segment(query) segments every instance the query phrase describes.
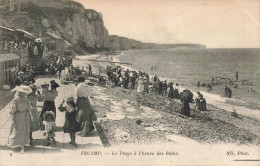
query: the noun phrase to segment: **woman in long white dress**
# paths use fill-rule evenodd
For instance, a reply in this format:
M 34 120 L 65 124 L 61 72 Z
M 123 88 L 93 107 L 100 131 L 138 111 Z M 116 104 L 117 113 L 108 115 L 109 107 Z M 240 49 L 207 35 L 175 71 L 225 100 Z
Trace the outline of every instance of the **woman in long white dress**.
M 11 123 L 9 139 L 8 141 L 10 146 L 20 146 L 21 148 L 21 153 L 24 153 L 24 146 L 29 143 L 30 127 L 30 122 L 33 121 L 33 117 L 31 111 L 33 109 L 28 99 L 27 100 L 27 95 L 31 93 L 32 91 L 30 87 L 28 86 L 21 85 L 20 87 L 16 87 L 13 91 L 16 91 L 16 97 L 13 102 L 11 108 L 10 112 L 11 116 Z

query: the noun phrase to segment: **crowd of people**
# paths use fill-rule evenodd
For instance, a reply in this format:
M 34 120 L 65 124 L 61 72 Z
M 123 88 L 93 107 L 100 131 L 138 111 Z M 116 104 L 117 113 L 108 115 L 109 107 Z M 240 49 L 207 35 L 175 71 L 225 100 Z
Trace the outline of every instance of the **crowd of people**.
M 28 70 L 24 72 L 23 71 L 19 71 L 17 74 L 17 76 L 15 80 L 15 86 L 19 86 L 23 84 L 30 85 L 28 84 L 35 83 L 35 77 L 32 71 Z
M 134 70 L 130 71 L 129 69 L 125 69 L 120 66 L 112 67 L 114 66 L 109 66 L 107 65 L 106 69 L 106 73 L 108 77 L 114 87 L 123 87 L 127 89 L 129 88 L 132 90 L 136 89 L 138 92 L 142 92 L 149 93 L 151 90 L 162 96 L 167 96 L 170 98 L 174 99 L 174 98 L 178 99 L 179 97 L 179 92 L 178 88 L 179 84 L 177 82 L 175 87 L 173 83 L 172 82 L 168 84 L 166 80 L 162 81 L 160 80 L 158 76 L 155 76 L 150 78 L 149 74 L 140 71 L 138 72 Z M 152 88 L 150 87 L 152 84 Z
M 46 146 L 50 146 L 51 142 L 56 143 L 55 138 L 55 134 L 56 109 L 55 100 L 58 96 L 58 92 L 57 90 L 60 86 L 55 80 L 51 80 L 49 83 L 47 82 L 40 83 L 40 85 L 30 82 L 23 82 L 22 77 L 22 73 L 19 73 L 20 84 L 15 87 L 12 91 L 16 92 L 14 101 L 12 102 L 12 106 L 10 110 L 11 118 L 10 134 L 9 135 L 8 142 L 10 146 L 21 146 L 21 153 L 24 153 L 25 149 L 25 145 L 30 144 L 32 147 L 34 143 L 33 138 L 33 132 L 40 130 L 42 130 L 43 134 L 46 138 Z M 63 127 L 64 133 L 69 133 L 71 139 L 70 143 L 75 147 L 78 147 L 75 141 L 76 137 L 76 133 L 83 137 L 87 136 L 89 132 L 95 129 L 93 122 L 97 119 L 90 104 L 89 98 L 91 98 L 92 94 L 84 77 L 78 77 L 78 84 L 76 89 L 74 95 L 69 96 L 65 96 L 61 104 L 59 105 L 58 110 L 61 112 L 65 112 L 65 122 Z M 36 106 L 38 102 L 44 102 L 41 112 L 39 114 Z
M 12 123 L 10 130 L 9 145 L 14 146 L 21 146 L 21 153 L 24 153 L 24 146 L 28 143 L 33 146 L 33 132 L 39 130 L 44 130 L 43 134 L 46 138 L 46 145 L 49 146 L 52 140 L 55 145 L 55 133 L 56 109 L 55 100 L 58 96 L 57 88 L 61 86 L 54 80 L 52 80 L 48 83 L 43 83 L 39 86 L 35 85 L 35 77 L 32 66 L 26 64 L 24 71 L 20 71 L 15 81 L 16 87 L 13 91 L 16 91 L 16 96 L 10 112 Z M 71 60 L 61 57 L 58 58 L 52 57 L 56 60 L 49 66 L 54 66 L 61 83 L 73 79 L 77 76 L 81 75 L 77 80 L 78 84 L 74 94 L 74 96 L 66 96 L 58 108 L 59 111 L 65 113 L 64 133 L 69 133 L 71 139 L 70 143 L 75 147 L 77 147 L 75 140 L 77 133 L 82 136 L 87 136 L 89 132 L 95 129 L 93 122 L 97 119 L 90 104 L 89 98 L 93 97 L 87 81 L 84 75 L 92 76 L 92 68 L 90 64 L 88 67 L 88 71 L 84 68 L 74 67 Z M 122 87 L 126 89 L 136 90 L 137 92 L 147 94 L 151 93 L 156 95 L 160 95 L 171 100 L 180 100 L 182 103 L 181 113 L 187 116 L 190 116 L 190 110 L 189 103 L 196 103 L 196 110 L 201 111 L 206 111 L 206 100 L 200 92 L 196 92 L 198 96 L 194 101 L 193 94 L 190 90 L 186 89 L 180 92 L 178 83 L 171 82 L 167 83 L 167 80 L 162 80 L 157 76 L 152 77 L 148 74 L 144 72 L 126 69 L 120 66 L 110 66 L 108 64 L 105 71 L 108 79 L 103 81 L 109 81 L 112 83 L 112 87 Z M 44 103 L 40 114 L 39 115 L 36 107 L 38 101 Z M 226 87 L 225 91 L 227 95 L 231 95 L 229 90 L 230 88 Z
M 115 67 L 107 65 L 106 69 L 106 73 L 108 77 L 108 79 L 112 82 L 112 86 L 115 87 L 122 87 L 128 89 L 130 88 L 132 90 L 137 90 L 137 92 L 150 93 L 154 93 L 158 95 L 161 95 L 170 99 L 176 99 L 181 100 L 182 104 L 182 113 L 185 115 L 190 116 L 190 110 L 189 103 L 195 102 L 194 101 L 192 92 L 189 90 L 185 90 L 181 92 L 180 91 L 178 87 L 179 85 L 178 83 L 174 84 L 173 82 L 167 83 L 167 80 L 160 80 L 159 76 L 150 77 L 149 74 L 140 71 L 138 72 L 134 70 L 130 71 L 129 69 L 125 69 L 120 66 L 115 66 Z M 206 101 L 202 94 L 199 92 L 197 92 L 198 96 L 195 100 L 197 110 L 204 111 L 206 111 Z
M 72 78 L 72 76 L 80 75 L 82 70 L 78 68 L 80 67 L 74 67 L 72 64 L 73 57 L 71 56 L 56 56 L 52 54 L 44 59 L 40 59 L 35 62 L 33 62 L 29 63 L 22 67 L 21 72 L 20 70 L 17 74 L 17 78 L 21 78 L 16 80 L 19 82 L 15 82 L 15 85 L 20 84 L 21 84 L 21 80 L 25 81 L 29 81 L 33 83 L 35 82 L 35 78 L 39 77 L 40 75 L 45 76 L 53 76 L 58 75 L 61 80 L 62 75 L 62 73 L 64 77 L 64 71 L 69 70 L 69 72 L 71 76 L 70 78 Z
M 51 55 L 43 59 L 40 59 L 35 65 L 31 65 L 34 67 L 34 72 L 35 70 L 36 75 L 54 75 L 58 73 L 59 73 L 60 76 L 61 71 L 65 69 L 66 67 L 70 67 L 72 64 L 73 57 L 71 56 L 60 56 L 52 54 Z
M 27 46 L 28 44 L 28 49 L 29 55 L 30 57 L 35 56 L 37 56 L 41 59 L 43 57 L 44 51 L 46 48 L 41 39 L 39 38 L 37 39 L 32 43 L 28 43 Z

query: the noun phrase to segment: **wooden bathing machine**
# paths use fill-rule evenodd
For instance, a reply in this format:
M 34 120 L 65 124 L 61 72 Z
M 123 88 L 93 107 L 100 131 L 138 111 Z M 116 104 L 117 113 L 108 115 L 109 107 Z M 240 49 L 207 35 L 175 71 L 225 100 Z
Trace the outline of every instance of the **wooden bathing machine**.
M 0 53 L 0 90 L 2 90 L 4 85 L 9 85 L 11 88 L 14 87 L 14 80 L 15 82 L 17 72 L 20 67 L 20 57 L 13 53 L 8 53 L 4 54 Z

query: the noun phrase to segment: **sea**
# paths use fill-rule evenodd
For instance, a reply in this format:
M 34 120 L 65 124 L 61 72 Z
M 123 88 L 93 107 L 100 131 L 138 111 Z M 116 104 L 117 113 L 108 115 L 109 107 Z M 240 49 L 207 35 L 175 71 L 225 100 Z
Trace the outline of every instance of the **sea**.
M 167 82 L 171 82 L 178 83 L 182 89 L 189 89 L 194 92 L 199 91 L 211 101 L 218 100 L 218 101 L 227 103 L 234 106 L 240 106 L 260 111 L 260 49 L 256 48 L 234 48 L 212 49 L 204 48 L 200 49 L 186 48 L 179 48 L 177 49 L 157 49 L 131 50 L 123 51 L 121 55 L 115 58 L 123 62 L 129 63 L 132 65 L 126 65 L 127 67 L 148 73 L 152 76 L 157 75 L 163 80 L 167 80 Z M 234 81 L 234 84 L 224 83 L 213 86 L 212 90 L 209 90 L 205 87 L 196 87 L 198 80 L 202 84 L 211 83 L 213 77 L 220 77 L 227 78 Z M 228 99 L 224 97 L 224 89 L 225 85 L 231 88 L 233 93 L 232 99 Z M 236 72 L 238 72 L 238 78 L 239 82 L 235 82 L 236 79 Z M 246 80 L 244 85 L 241 80 Z

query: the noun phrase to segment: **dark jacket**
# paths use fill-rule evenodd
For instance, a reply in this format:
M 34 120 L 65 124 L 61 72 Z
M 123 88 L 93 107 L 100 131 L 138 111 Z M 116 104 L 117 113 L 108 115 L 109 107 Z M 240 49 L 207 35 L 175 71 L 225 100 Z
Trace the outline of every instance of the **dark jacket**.
M 15 85 L 18 86 L 19 86 L 23 83 L 21 78 L 17 77 L 15 80 Z

